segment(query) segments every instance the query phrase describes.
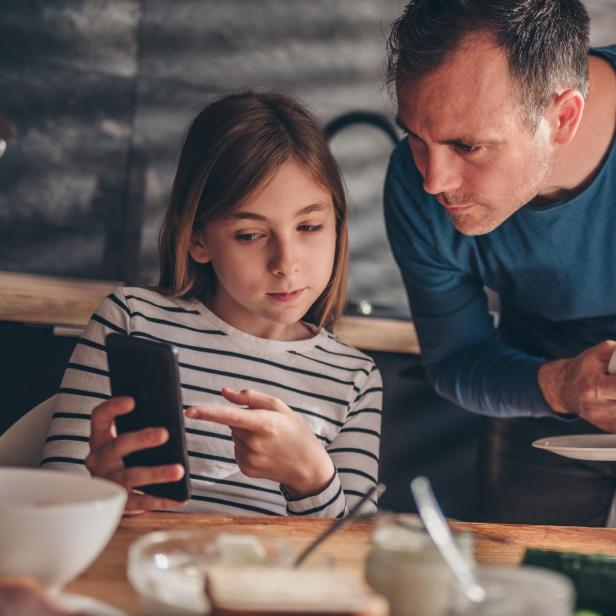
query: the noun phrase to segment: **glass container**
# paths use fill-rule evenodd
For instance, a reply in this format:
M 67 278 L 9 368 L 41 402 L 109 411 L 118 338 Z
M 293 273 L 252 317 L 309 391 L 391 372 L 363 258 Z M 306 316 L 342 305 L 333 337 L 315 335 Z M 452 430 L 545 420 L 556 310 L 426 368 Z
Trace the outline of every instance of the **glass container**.
M 366 562 L 366 578 L 371 587 L 387 599 L 390 606 L 390 616 L 446 616 L 449 605 L 452 586 L 452 576 L 446 564 L 417 516 L 397 514 L 388 514 L 379 516 L 372 536 L 371 547 Z M 455 541 L 468 563 L 474 565 L 472 533 L 454 533 Z
M 139 595 L 146 614 L 161 616 L 195 616 L 209 613 L 210 607 L 205 591 L 205 579 L 209 567 L 216 565 L 289 565 L 293 558 L 292 542 L 287 539 L 261 539 L 257 536 L 203 531 L 157 531 L 143 536 L 130 546 L 128 558 L 128 578 Z

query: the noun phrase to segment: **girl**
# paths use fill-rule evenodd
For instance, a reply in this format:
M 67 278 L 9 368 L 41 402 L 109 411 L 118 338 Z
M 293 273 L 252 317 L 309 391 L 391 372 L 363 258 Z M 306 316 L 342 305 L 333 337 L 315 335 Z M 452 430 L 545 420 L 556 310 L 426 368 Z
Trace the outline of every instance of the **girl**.
M 169 434 L 161 427 L 116 436 L 114 418 L 133 409 L 131 398 L 111 398 L 104 337 L 112 331 L 171 343 L 178 348 L 192 493 L 183 510 L 280 515 L 344 516 L 351 505 L 377 481 L 382 392 L 380 375 L 371 359 L 327 333 L 343 308 L 347 266 L 347 219 L 345 195 L 338 168 L 313 117 L 297 102 L 282 94 L 248 92 L 214 101 L 195 117 L 185 140 L 160 238 L 161 276 L 157 289 L 119 288 L 99 305 L 75 349 L 61 386 L 42 465 L 51 468 L 76 469 L 117 482 L 128 490 L 127 512 L 176 507 L 182 504 L 143 494 L 135 486 L 178 480 L 184 469 L 178 465 L 126 469 L 121 459 L 129 453 L 166 442 Z

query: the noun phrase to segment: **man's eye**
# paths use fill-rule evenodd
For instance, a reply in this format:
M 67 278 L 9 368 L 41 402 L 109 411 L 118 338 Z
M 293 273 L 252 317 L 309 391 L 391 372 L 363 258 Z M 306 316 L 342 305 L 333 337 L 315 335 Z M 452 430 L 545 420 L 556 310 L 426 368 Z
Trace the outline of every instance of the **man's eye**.
M 297 228 L 301 231 L 306 232 L 317 232 L 321 231 L 324 227 L 324 225 L 323 224 L 311 225 L 307 224 L 305 225 L 301 225 Z
M 262 234 L 257 232 L 252 232 L 250 233 L 237 233 L 235 236 L 236 240 L 240 241 L 241 242 L 249 242 L 254 241 L 262 237 Z
M 472 145 L 461 143 L 455 145 L 455 147 L 460 151 L 466 154 L 479 152 L 482 148 L 481 146 Z

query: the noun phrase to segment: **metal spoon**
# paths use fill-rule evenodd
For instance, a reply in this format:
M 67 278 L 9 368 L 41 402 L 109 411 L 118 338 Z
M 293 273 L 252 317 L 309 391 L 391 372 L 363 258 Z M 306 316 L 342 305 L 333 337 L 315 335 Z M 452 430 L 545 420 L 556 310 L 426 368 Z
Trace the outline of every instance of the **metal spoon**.
M 385 490 L 385 484 L 379 483 L 374 486 L 369 490 L 362 497 L 349 512 L 347 516 L 343 518 L 339 518 L 306 547 L 294 561 L 292 567 L 299 567 L 305 559 L 324 541 L 335 532 L 339 530 L 353 519 L 357 517 L 363 504 L 368 500 L 376 493 L 378 500 Z
M 451 531 L 445 519 L 441 509 L 436 499 L 429 481 L 426 477 L 421 476 L 414 479 L 410 484 L 410 488 L 418 508 L 420 516 L 430 536 L 452 572 L 458 581 L 468 599 L 474 603 L 482 603 L 486 598 L 486 589 L 480 585 L 473 571 L 461 554 L 455 542 Z

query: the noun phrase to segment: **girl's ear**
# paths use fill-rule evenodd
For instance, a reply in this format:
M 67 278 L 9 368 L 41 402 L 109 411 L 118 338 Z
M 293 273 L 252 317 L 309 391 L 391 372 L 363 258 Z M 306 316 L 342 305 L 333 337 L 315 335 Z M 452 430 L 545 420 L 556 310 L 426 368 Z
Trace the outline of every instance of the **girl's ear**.
M 189 246 L 189 254 L 195 262 L 204 264 L 209 262 L 210 260 L 209 252 L 206 245 L 203 232 L 192 231 Z

